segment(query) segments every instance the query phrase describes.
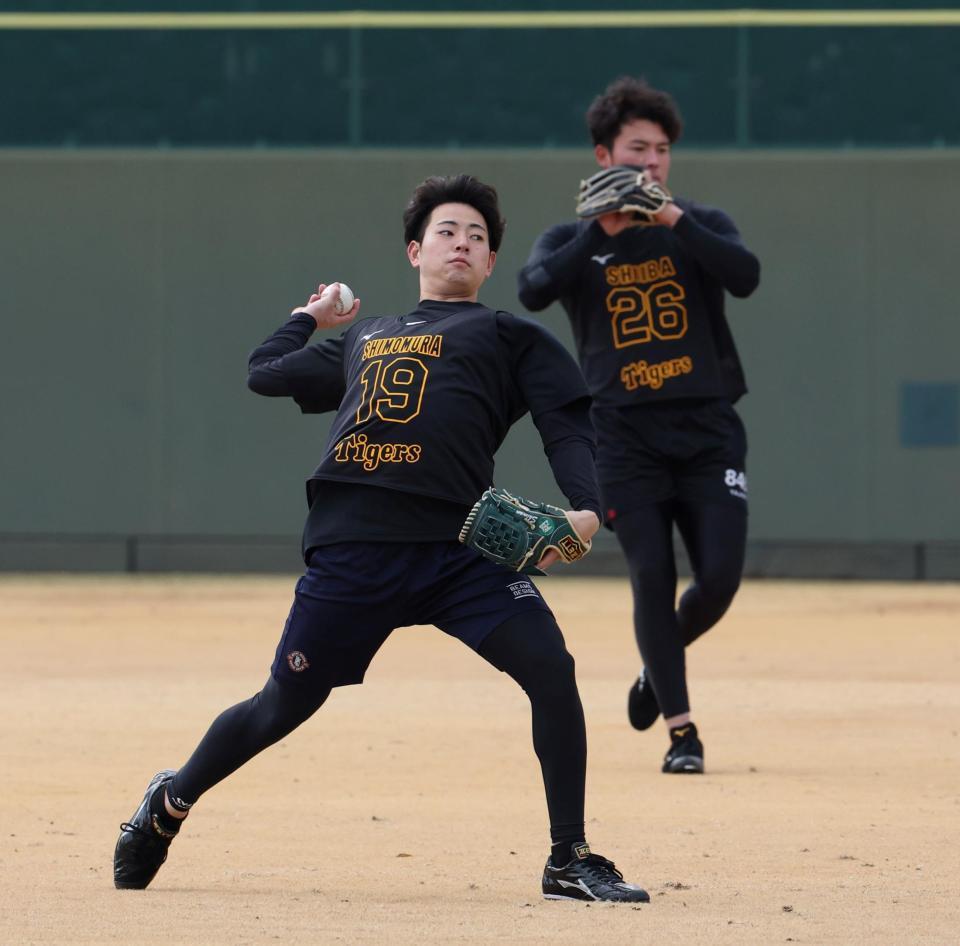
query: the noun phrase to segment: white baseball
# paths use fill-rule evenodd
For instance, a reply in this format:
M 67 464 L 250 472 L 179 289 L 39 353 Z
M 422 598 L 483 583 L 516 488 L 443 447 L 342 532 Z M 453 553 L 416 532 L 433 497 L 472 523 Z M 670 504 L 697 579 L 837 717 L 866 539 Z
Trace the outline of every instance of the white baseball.
M 351 310 L 354 304 L 355 298 L 354 294 L 350 288 L 344 283 L 339 283 L 339 298 L 335 305 L 335 311 L 338 315 L 342 315 Z

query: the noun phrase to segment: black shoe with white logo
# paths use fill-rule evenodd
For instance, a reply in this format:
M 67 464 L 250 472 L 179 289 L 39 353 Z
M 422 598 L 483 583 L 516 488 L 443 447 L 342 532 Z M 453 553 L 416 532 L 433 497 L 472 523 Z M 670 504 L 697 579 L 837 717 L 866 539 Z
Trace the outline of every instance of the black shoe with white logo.
M 116 888 L 127 889 L 143 889 L 147 887 L 167 858 L 168 848 L 177 832 L 170 832 L 160 825 L 156 816 L 151 813 L 151 802 L 155 793 L 165 791 L 167 784 L 176 773 L 172 770 L 163 770 L 155 775 L 150 782 L 141 803 L 129 821 L 122 824 L 114 855 L 114 880 Z
M 571 846 L 571 861 L 563 867 L 555 867 L 551 856 L 547 861 L 541 881 L 544 899 L 648 903 L 650 899 L 648 893 L 639 887 L 625 882 L 622 875 L 611 861 L 592 853 L 585 841 Z
M 655 694 L 644 669 L 635 683 L 631 686 L 628 697 L 628 715 L 631 725 L 638 730 L 645 730 L 651 727 L 660 715 L 660 708 Z
M 662 769 L 663 773 L 681 773 L 700 774 L 704 772 L 704 751 L 702 743 L 699 739 L 696 726 L 691 722 L 681 726 L 670 729 L 671 745 L 665 757 Z

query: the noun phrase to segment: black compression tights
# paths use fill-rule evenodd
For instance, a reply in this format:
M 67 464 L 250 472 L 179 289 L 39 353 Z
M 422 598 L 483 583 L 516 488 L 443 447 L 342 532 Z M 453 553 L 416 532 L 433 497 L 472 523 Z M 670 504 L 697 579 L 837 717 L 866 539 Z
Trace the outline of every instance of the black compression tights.
M 684 648 L 716 624 L 728 609 L 739 586 L 743 567 L 747 528 L 746 508 L 723 504 L 666 502 L 644 506 L 619 515 L 616 521 L 616 535 L 627 558 L 634 597 L 634 625 L 638 646 L 665 719 L 690 711 L 686 680 Z M 694 577 L 675 610 L 677 579 L 672 533 L 676 521 L 689 556 Z
M 555 619 L 548 612 L 534 612 L 509 620 L 491 633 L 480 648 L 481 655 L 498 669 L 510 675 L 527 693 L 532 703 L 534 748 L 542 766 L 553 840 L 576 840 L 583 828 L 586 745 L 584 718 L 575 680 L 573 659 L 567 651 Z M 327 685 L 307 694 L 279 684 L 271 677 L 259 694 L 224 711 L 215 720 L 185 765 L 176 773 L 170 794 L 191 803 L 264 749 L 286 736 L 322 706 L 331 689 Z
M 586 756 L 586 737 L 584 715 L 576 683 L 574 660 L 566 648 L 562 634 L 553 616 L 547 612 L 532 612 L 508 620 L 489 635 L 480 648 L 480 655 L 498 669 L 512 677 L 526 692 L 531 702 L 533 742 L 541 767 L 546 793 L 552 839 L 555 844 L 583 839 Z
M 192 804 L 204 793 L 259 753 L 291 732 L 314 713 L 324 703 L 330 692 L 330 686 L 322 685 L 308 694 L 290 686 L 282 686 L 271 676 L 262 690 L 251 698 L 227 709 L 216 718 L 186 764 L 177 771 L 170 789 L 170 794 Z

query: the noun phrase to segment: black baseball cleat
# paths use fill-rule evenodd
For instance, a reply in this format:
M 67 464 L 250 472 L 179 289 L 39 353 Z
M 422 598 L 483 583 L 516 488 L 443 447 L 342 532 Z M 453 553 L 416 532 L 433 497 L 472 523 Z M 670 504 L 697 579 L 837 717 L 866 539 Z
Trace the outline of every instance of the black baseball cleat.
M 166 859 L 169 846 L 177 832 L 171 832 L 160 826 L 156 815 L 151 813 L 151 801 L 156 793 L 164 791 L 167 784 L 176 773 L 172 770 L 162 770 L 152 778 L 139 806 L 129 821 L 122 824 L 114 855 L 114 882 L 118 889 L 146 889 Z
M 635 683 L 631 686 L 628 697 L 628 715 L 631 725 L 638 730 L 645 730 L 651 727 L 660 715 L 660 709 L 657 699 L 650 682 L 647 678 L 645 669 L 643 669 Z
M 555 867 L 551 856 L 547 859 L 542 880 L 542 890 L 544 899 L 648 903 L 650 899 L 646 891 L 635 885 L 625 882 L 622 875 L 611 861 L 590 852 L 589 844 L 581 842 L 571 846 L 571 861 L 563 867 Z
M 662 769 L 663 773 L 679 773 L 702 774 L 704 770 L 704 751 L 702 743 L 698 737 L 696 726 L 692 722 L 670 729 L 671 745 L 665 756 Z

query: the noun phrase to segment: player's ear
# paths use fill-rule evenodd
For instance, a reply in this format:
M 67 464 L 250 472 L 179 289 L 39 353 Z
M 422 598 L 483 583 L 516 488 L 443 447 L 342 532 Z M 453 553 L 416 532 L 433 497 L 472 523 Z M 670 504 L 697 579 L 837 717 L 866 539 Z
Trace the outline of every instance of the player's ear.
M 612 155 L 609 149 L 605 146 L 601 144 L 597 144 L 594 149 L 595 157 L 599 165 L 603 168 L 607 168 L 613 165 Z
M 496 251 L 491 251 L 489 254 L 488 261 L 486 269 L 486 277 L 490 276 L 493 270 L 496 259 Z
M 420 244 L 416 241 L 411 241 L 408 245 L 406 250 L 409 262 L 415 268 L 419 268 L 420 262 Z

